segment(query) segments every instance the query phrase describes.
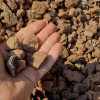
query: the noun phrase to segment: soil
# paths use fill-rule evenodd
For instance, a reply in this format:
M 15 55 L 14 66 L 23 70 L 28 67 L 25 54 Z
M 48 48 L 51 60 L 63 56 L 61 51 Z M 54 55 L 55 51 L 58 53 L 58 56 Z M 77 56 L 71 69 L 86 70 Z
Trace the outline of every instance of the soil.
M 61 42 L 63 46 L 63 50 L 58 60 L 55 64 L 50 70 L 38 83 L 36 87 L 29 98 L 29 100 L 83 100 L 99 100 L 100 96 L 100 1 L 98 0 L 33 0 L 0 0 L 0 21 L 1 19 L 0 26 L 1 26 L 0 41 L 1 42 L 8 39 L 10 41 L 12 41 L 7 38 L 9 38 L 23 27 L 24 27 L 37 20 L 42 20 L 46 21 L 47 24 L 51 22 L 55 24 L 57 27 L 57 31 L 61 36 Z M 22 47 L 24 46 L 18 44 L 16 45 L 10 43 L 12 42 L 8 42 L 8 51 L 10 51 L 11 55 L 16 51 L 13 50 L 21 50 L 19 55 L 17 57 L 22 60 L 19 61 L 19 63 L 23 64 L 22 70 L 25 66 L 25 61 L 27 57 L 23 55 L 28 49 L 23 50 Z M 38 50 L 38 44 L 36 39 L 33 45 L 30 43 L 34 40 L 31 40 L 25 44 L 29 46 L 28 48 L 32 48 L 32 53 L 34 50 Z M 14 41 L 18 43 L 18 40 L 13 38 L 13 42 Z M 11 65 L 13 69 L 14 64 L 11 64 Z M 15 58 L 11 56 L 9 59 Z M 19 57 L 23 54 L 22 58 Z M 34 48 L 31 47 L 34 45 Z M 16 74 L 12 74 L 13 76 Z

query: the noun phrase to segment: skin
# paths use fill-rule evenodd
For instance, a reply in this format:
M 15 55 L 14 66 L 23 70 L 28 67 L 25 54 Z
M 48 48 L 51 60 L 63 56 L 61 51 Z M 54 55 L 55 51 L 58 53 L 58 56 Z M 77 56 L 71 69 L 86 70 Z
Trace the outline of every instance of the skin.
M 41 21 L 37 21 L 22 29 L 18 32 L 17 32 L 15 36 L 18 38 L 21 43 L 23 42 L 23 38 L 29 34 L 34 34 L 38 37 L 39 41 L 40 48 L 39 51 L 45 51 L 49 54 L 48 55 L 45 62 L 43 64 L 40 69 L 36 70 L 36 71 L 31 68 L 28 67 L 25 69 L 19 74 L 14 78 L 13 78 L 6 72 L 4 62 L 6 60 L 7 56 L 6 44 L 4 41 L 0 46 L 0 79 L 0 100 L 27 100 L 30 95 L 30 94 L 36 85 L 39 80 L 46 74 L 56 61 L 58 58 L 62 50 L 62 46 L 59 42 L 60 38 L 60 35 L 56 33 L 56 27 L 55 25 L 50 23 L 47 26 L 45 22 L 40 20 Z

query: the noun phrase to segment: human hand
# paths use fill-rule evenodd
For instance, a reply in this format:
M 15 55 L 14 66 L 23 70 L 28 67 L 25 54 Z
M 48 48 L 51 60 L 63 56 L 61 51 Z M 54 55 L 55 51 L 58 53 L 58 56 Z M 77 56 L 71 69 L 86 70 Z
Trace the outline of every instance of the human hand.
M 39 70 L 35 70 L 30 67 L 26 67 L 26 69 L 25 69 L 14 78 L 9 75 L 6 71 L 5 69 L 4 60 L 5 60 L 7 56 L 6 44 L 4 41 L 0 46 L 0 52 L 1 50 L 0 57 L 0 100 L 27 100 L 31 93 L 33 89 L 39 80 L 46 74 L 56 61 L 58 58 L 62 50 L 62 46 L 59 42 L 60 38 L 60 35 L 56 33 L 56 26 L 52 24 L 46 25 L 47 24 L 43 21 L 37 21 L 22 29 L 18 32 L 17 32 L 15 36 L 18 38 L 21 43 L 26 35 L 27 37 L 27 34 L 34 34 L 38 37 L 39 41 L 40 48 L 39 51 L 46 51 L 48 53 L 47 57 L 45 61 Z

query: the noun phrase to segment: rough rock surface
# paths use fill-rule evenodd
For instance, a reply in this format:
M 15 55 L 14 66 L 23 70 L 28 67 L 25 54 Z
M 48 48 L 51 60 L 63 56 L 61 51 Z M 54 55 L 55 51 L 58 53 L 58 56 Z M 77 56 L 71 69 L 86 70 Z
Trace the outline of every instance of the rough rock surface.
M 8 57 L 9 57 L 14 55 L 20 59 L 23 59 L 25 56 L 25 54 L 23 50 L 19 50 L 18 49 L 14 50 L 11 50 L 8 55 Z
M 70 81 L 81 82 L 84 77 L 82 74 L 76 71 L 66 70 L 64 70 L 63 73 L 64 77 L 66 78 Z
M 16 73 L 15 72 L 17 66 L 16 59 L 17 59 L 16 56 L 13 56 L 9 57 L 9 58 L 7 62 L 7 68 L 12 76 L 15 77 Z
M 18 21 L 17 18 L 14 13 L 12 13 L 10 9 L 7 7 L 4 9 L 4 23 L 6 23 L 8 27 L 10 27 L 16 25 Z
M 8 39 L 6 43 L 7 47 L 7 51 L 8 50 L 21 49 L 22 49 L 22 47 L 20 43 L 16 37 L 12 37 Z
M 41 65 L 44 61 L 47 56 L 47 53 L 43 51 L 37 51 L 39 52 L 35 52 L 32 56 L 27 59 L 27 61 L 28 65 L 36 69 L 39 69 Z
M 29 35 L 26 37 L 25 38 L 23 41 L 23 49 L 28 52 L 33 52 L 38 50 L 39 46 L 38 40 L 36 36 L 34 34 L 30 34 L 32 35 Z
M 17 60 L 17 65 L 18 65 L 16 69 L 16 73 L 18 73 L 23 70 L 26 66 L 26 62 L 23 60 Z
M 34 1 L 32 5 L 32 9 L 33 11 L 34 12 L 38 14 L 44 14 L 46 12 L 46 8 L 47 9 L 45 4 L 46 2 L 41 1 L 43 2 L 35 1 Z
M 67 7 L 68 8 L 77 6 L 80 1 L 81 0 L 65 0 L 65 7 Z

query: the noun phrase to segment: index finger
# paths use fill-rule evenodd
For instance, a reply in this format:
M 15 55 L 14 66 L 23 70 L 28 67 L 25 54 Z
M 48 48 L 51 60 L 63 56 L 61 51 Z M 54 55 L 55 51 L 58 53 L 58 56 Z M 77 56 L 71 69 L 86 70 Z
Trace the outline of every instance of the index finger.
M 22 29 L 14 35 L 19 39 L 19 40 L 22 44 L 23 39 L 29 34 L 35 34 L 35 35 L 43 29 L 46 25 L 46 24 L 43 20 L 39 20 L 39 21 L 34 22 L 29 25 L 26 27 Z

